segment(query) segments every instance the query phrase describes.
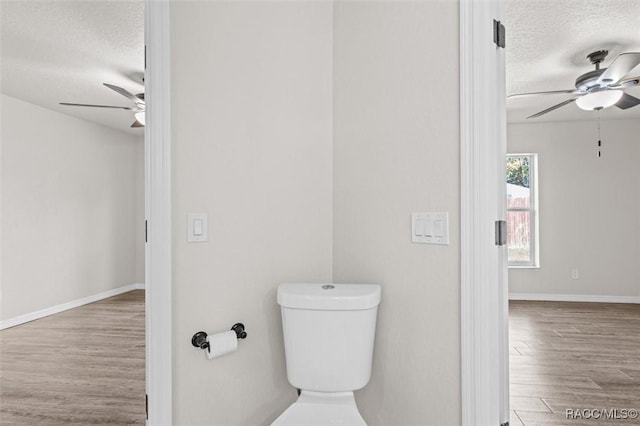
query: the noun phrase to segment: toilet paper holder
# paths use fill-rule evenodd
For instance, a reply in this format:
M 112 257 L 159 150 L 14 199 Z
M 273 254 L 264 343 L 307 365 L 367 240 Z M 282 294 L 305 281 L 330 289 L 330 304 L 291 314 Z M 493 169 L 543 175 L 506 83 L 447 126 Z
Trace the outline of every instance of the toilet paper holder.
M 192 336 L 191 342 L 193 346 L 197 348 L 209 350 L 210 346 L 207 340 L 208 334 L 203 331 L 199 331 Z M 235 332 L 238 339 L 246 339 L 247 335 L 244 324 L 240 323 L 235 323 L 230 329 Z

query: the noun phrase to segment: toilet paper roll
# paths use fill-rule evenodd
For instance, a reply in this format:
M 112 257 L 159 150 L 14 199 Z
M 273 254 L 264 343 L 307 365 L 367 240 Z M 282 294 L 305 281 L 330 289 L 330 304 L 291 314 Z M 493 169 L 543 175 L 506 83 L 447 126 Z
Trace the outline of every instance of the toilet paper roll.
M 222 332 L 206 336 L 209 343 L 209 348 L 206 352 L 208 359 L 214 359 L 237 350 L 238 344 L 238 340 L 235 331 L 231 330 L 230 331 Z

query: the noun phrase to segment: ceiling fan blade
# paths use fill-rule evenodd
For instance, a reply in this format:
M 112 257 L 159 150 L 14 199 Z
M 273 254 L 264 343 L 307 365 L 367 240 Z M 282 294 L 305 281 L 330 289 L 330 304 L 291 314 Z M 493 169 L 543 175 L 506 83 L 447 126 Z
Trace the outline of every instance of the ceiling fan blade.
M 514 94 L 507 96 L 507 100 L 508 99 L 519 97 L 524 97 L 540 95 L 544 95 L 567 94 L 581 94 L 586 93 L 578 90 L 577 90 L 574 89 L 570 90 L 547 91 L 541 92 L 534 92 Z
M 141 99 L 136 96 L 125 89 L 111 84 L 105 83 L 102 84 L 109 88 L 127 98 L 137 103 L 141 102 Z
M 87 104 L 71 103 L 67 103 L 61 102 L 60 105 L 73 106 L 89 107 L 104 108 L 120 109 L 129 110 L 134 110 L 134 108 L 128 107 L 115 106 L 101 105 Z
M 622 97 L 621 98 L 615 105 L 619 108 L 625 110 L 634 107 L 639 104 L 640 104 L 640 99 L 637 98 L 626 93 L 623 93 Z
M 573 102 L 577 100 L 580 96 L 577 96 L 561 103 L 555 105 L 528 117 L 527 118 L 527 119 L 532 118 L 536 118 L 561 107 Z
M 614 60 L 598 79 L 597 82 L 602 87 L 609 85 L 614 85 L 624 78 L 626 74 L 636 67 L 640 62 L 640 53 L 636 52 L 631 52 L 629 53 L 624 53 L 617 56 Z
M 130 127 L 134 128 L 138 128 L 145 127 L 145 125 L 141 123 L 141 122 L 136 119 L 132 125 Z

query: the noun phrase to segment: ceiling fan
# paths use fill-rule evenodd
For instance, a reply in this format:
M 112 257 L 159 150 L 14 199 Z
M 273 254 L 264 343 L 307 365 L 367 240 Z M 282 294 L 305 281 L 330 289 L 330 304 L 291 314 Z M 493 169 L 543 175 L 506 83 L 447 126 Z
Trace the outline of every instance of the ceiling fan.
M 129 107 L 116 106 L 87 104 L 69 103 L 61 102 L 60 105 L 89 107 L 102 108 L 122 109 L 134 112 L 135 122 L 130 126 L 134 128 L 145 127 L 145 106 L 144 93 L 133 94 L 121 87 L 106 83 L 102 83 L 107 87 L 134 102 L 135 106 Z
M 583 110 L 600 110 L 614 105 L 624 110 L 634 107 L 640 103 L 640 99 L 625 93 L 624 89 L 640 85 L 640 77 L 625 78 L 626 74 L 635 68 L 640 62 L 640 53 L 633 52 L 619 54 L 607 68 L 599 68 L 608 54 L 608 50 L 600 50 L 586 56 L 596 69 L 581 75 L 576 79 L 575 85 L 577 89 L 526 93 L 510 95 L 508 99 L 515 98 L 541 95 L 572 94 L 571 98 L 526 118 L 536 118 L 564 106 L 574 102 Z

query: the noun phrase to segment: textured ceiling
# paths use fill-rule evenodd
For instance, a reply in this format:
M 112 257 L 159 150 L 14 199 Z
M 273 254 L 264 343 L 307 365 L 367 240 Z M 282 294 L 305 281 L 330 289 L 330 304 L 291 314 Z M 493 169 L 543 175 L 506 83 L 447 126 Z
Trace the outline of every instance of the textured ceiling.
M 135 134 L 142 134 L 142 129 L 129 129 L 134 114 L 130 111 L 59 106 L 58 102 L 69 102 L 129 106 L 128 100 L 103 86 L 103 82 L 118 85 L 134 93 L 143 92 L 142 77 L 144 62 L 144 0 L 0 0 L 1 81 L 0 92 L 51 109 Z M 593 69 L 585 56 L 592 51 L 606 49 L 611 51 L 604 65 L 608 65 L 620 52 L 640 51 L 640 0 L 506 0 L 507 52 L 507 93 L 573 89 L 576 76 Z M 593 120 L 596 113 L 581 110 L 573 103 L 536 119 L 525 120 L 527 116 L 567 99 L 566 94 L 507 100 L 508 122 Z M 601 112 L 602 118 L 640 118 L 640 106 L 623 111 L 613 107 Z M 640 88 L 633 88 L 628 92 L 640 98 Z M 629 77 L 640 76 L 639 66 Z
M 507 94 L 542 91 L 574 89 L 575 80 L 579 75 L 595 69 L 585 57 L 591 52 L 604 49 L 610 52 L 603 65 L 605 68 L 619 54 L 625 52 L 640 52 L 640 0 L 560 0 L 550 1 L 528 0 L 506 0 L 505 23 L 507 30 L 507 48 L 506 52 L 507 72 Z M 526 117 L 570 98 L 570 95 L 550 95 L 507 100 L 508 122 L 532 122 L 547 121 L 594 120 L 597 112 L 580 110 L 575 104 L 568 105 L 535 119 L 526 120 Z M 601 117 L 611 119 L 640 118 L 640 105 L 624 111 L 614 107 L 601 111 Z M 640 76 L 640 67 L 636 67 L 628 76 L 633 77 Z M 626 92 L 640 98 L 640 87 Z
M 143 130 L 129 128 L 134 119 L 131 111 L 63 106 L 57 104 L 61 102 L 131 106 L 131 101 L 103 86 L 103 82 L 118 85 L 134 93 L 143 92 L 144 48 L 144 0 L 86 0 L 80 1 L 58 0 L 0 0 L 0 15 L 1 69 L 0 92 L 13 97 L 54 110 L 134 134 L 143 135 Z

